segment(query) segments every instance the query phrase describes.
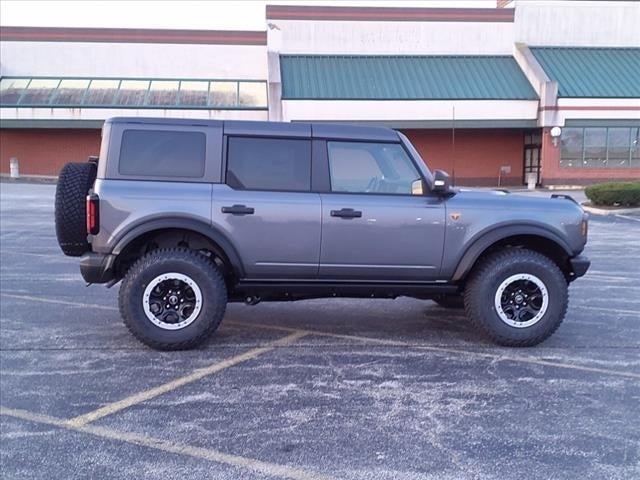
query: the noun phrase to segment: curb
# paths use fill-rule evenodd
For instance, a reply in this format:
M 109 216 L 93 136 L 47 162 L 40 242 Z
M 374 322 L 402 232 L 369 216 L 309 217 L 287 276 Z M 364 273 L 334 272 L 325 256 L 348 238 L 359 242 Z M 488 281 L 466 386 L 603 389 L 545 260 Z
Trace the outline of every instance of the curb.
M 17 178 L 13 178 L 6 174 L 2 173 L 0 176 L 0 182 L 5 183 L 27 183 L 50 184 L 56 184 L 58 177 L 56 176 L 30 175 L 22 175 Z
M 640 214 L 640 207 L 632 208 L 606 209 L 598 208 L 587 205 L 584 203 L 580 205 L 585 211 L 591 214 L 598 215 L 621 215 L 636 214 Z

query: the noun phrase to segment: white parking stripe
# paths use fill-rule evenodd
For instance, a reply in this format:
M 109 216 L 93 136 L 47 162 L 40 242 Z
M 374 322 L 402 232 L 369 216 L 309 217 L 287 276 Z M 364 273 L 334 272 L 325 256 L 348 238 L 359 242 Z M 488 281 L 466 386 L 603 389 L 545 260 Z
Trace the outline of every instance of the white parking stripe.
M 149 436 L 128 432 L 123 432 L 108 428 L 91 425 L 78 426 L 72 425 L 61 419 L 22 410 L 0 407 L 0 414 L 11 417 L 36 423 L 43 424 L 88 434 L 102 438 L 145 447 L 165 452 L 197 458 L 244 469 L 270 476 L 294 480 L 334 480 L 330 476 L 302 469 L 263 461 L 237 455 L 233 455 L 211 449 L 203 448 L 181 443 L 173 442 Z

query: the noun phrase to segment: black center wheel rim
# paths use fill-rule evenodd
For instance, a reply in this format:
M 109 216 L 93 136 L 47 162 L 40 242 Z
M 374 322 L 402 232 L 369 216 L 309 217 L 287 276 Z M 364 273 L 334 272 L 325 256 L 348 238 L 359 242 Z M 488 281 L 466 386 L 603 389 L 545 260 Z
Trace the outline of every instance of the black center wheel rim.
M 143 308 L 148 319 L 158 327 L 168 330 L 178 330 L 191 324 L 198 316 L 202 307 L 202 293 L 195 281 L 188 276 L 177 272 L 170 272 L 155 277 L 146 287 L 143 296 Z
M 542 319 L 547 310 L 549 301 L 547 288 L 539 278 L 531 274 L 517 274 L 509 277 L 502 282 L 496 291 L 494 301 L 494 306 L 499 317 L 504 323 L 517 328 L 525 328 L 533 325 Z

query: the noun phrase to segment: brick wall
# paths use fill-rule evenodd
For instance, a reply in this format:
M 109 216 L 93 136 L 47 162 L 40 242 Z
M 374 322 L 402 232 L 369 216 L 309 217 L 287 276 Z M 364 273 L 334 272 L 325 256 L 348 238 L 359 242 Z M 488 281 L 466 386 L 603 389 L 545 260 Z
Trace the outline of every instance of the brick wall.
M 519 130 L 491 129 L 457 129 L 455 133 L 455 152 L 453 146 L 451 130 L 403 130 L 419 152 L 431 170 L 440 169 L 447 171 L 451 175 L 455 171 L 456 185 L 497 186 L 500 166 L 511 166 L 511 173 L 502 178 L 501 185 L 523 185 L 523 166 L 524 144 L 523 132 Z
M 100 130 L 96 129 L 0 129 L 0 172 L 9 174 L 9 164 L 11 156 L 18 158 L 21 175 L 35 174 L 40 175 L 57 175 L 60 169 L 65 163 L 75 161 L 84 163 L 89 155 L 99 155 L 101 136 Z

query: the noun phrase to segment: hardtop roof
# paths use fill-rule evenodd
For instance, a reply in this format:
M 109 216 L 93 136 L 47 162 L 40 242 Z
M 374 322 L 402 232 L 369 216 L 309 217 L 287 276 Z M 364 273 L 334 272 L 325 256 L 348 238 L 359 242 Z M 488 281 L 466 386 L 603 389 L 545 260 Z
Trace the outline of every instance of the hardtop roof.
M 162 125 L 218 127 L 222 127 L 225 134 L 232 135 L 278 136 L 308 138 L 325 138 L 345 140 L 365 140 L 395 142 L 401 141 L 398 135 L 393 129 L 377 126 L 368 126 L 344 124 L 318 123 L 253 121 L 170 118 L 136 117 L 114 117 L 109 119 L 104 123 Z

